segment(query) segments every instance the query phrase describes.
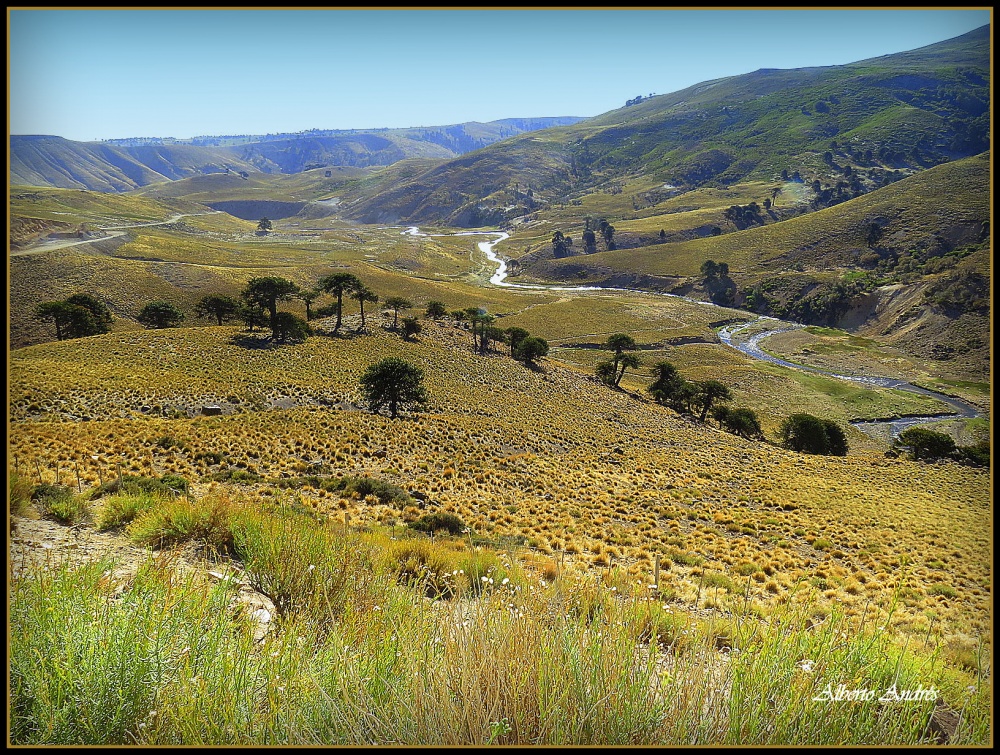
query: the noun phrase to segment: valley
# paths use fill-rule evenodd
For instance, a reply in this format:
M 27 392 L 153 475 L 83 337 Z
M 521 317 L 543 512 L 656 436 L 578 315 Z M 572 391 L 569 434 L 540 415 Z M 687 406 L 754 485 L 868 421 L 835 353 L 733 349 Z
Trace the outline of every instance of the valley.
M 596 118 L 520 118 L 455 126 L 81 142 L 46 136 L 12 137 L 9 212 L 8 432 L 9 556 L 16 742 L 176 744 L 983 744 L 992 734 L 992 165 L 988 133 L 990 28 L 948 41 L 845 66 L 755 71 L 637 100 Z M 933 683 L 941 694 L 923 705 L 825 705 L 818 693 L 841 682 L 867 688 Z M 386 404 L 371 387 L 379 368 L 404 368 L 421 390 Z M 112 658 L 133 659 L 112 682 Z

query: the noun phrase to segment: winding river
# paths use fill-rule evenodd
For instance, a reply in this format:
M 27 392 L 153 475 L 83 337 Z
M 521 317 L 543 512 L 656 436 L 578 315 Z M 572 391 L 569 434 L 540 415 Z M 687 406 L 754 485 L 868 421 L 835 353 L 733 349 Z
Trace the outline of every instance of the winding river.
M 967 419 L 984 416 L 977 408 L 957 398 L 914 385 L 904 380 L 882 377 L 846 375 L 781 359 L 764 351 L 760 343 L 769 336 L 805 327 L 804 325 L 759 315 L 749 322 L 725 326 L 718 333 L 720 340 L 725 344 L 752 358 L 791 368 L 812 372 L 852 382 L 884 388 L 897 389 L 934 398 L 950 406 L 955 412 L 893 418 L 881 420 L 855 420 L 850 423 L 872 437 L 883 437 L 887 428 L 892 439 L 910 427 L 948 419 Z M 477 243 L 479 250 L 498 268 L 488 282 L 497 286 L 529 290 L 560 291 L 616 291 L 647 294 L 653 293 L 643 290 L 592 286 L 571 286 L 511 283 L 506 280 L 508 273 L 506 261 L 493 251 L 493 247 L 510 237 L 508 233 L 496 231 L 471 231 L 448 235 L 487 235 L 495 238 Z M 764 322 L 774 322 L 773 328 L 754 334 L 746 339 L 734 339 L 738 334 Z M 719 307 L 713 303 L 671 294 L 653 294 L 663 296 L 670 296 L 706 306 Z M 403 235 L 426 236 L 415 225 L 404 230 Z

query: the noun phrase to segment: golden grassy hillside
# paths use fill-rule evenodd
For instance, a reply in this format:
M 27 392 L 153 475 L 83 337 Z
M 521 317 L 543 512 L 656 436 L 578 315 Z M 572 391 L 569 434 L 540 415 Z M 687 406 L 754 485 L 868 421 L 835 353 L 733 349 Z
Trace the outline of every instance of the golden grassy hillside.
M 232 326 L 122 333 L 28 347 L 11 353 L 11 458 L 23 474 L 64 482 L 94 484 L 117 473 L 174 472 L 194 481 L 230 468 L 260 488 L 306 483 L 299 492 L 306 505 L 339 518 L 350 511 L 353 521 L 407 521 L 422 512 L 350 498 L 296 478 L 319 471 L 321 475 L 369 474 L 423 494 L 428 508 L 453 511 L 482 536 L 508 537 L 592 570 L 614 568 L 635 581 L 649 579 L 656 554 L 663 559 L 665 593 L 689 605 L 713 605 L 720 593 L 748 590 L 763 608 L 787 600 L 798 585 L 809 584 L 856 616 L 868 605 L 902 601 L 892 623 L 915 637 L 943 629 L 953 653 L 966 653 L 989 629 L 992 541 L 989 472 L 951 464 L 929 465 L 885 457 L 880 451 L 855 450 L 845 458 L 805 456 L 694 424 L 631 393 L 610 391 L 586 373 L 547 359 L 536 372 L 502 355 L 477 356 L 466 330 L 429 322 L 418 341 L 409 342 L 372 324 L 368 335 L 311 338 L 302 344 L 275 347 Z M 391 420 L 363 409 L 357 379 L 367 366 L 385 356 L 400 356 L 422 367 L 432 402 L 426 412 Z M 205 404 L 220 404 L 226 413 L 217 417 L 192 416 Z

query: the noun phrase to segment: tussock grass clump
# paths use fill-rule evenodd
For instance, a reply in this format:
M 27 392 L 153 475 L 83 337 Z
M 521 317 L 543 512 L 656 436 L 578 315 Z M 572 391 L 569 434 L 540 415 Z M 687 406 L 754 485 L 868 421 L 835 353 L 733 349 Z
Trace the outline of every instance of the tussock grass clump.
M 76 494 L 69 487 L 57 484 L 42 483 L 33 487 L 31 494 L 31 500 L 35 502 L 39 509 L 42 516 L 66 524 L 75 524 L 89 519 L 91 515 L 91 507 L 89 497 L 85 495 Z
M 428 533 L 433 533 L 439 531 L 445 531 L 452 535 L 459 535 L 466 531 L 467 527 L 460 517 L 450 512 L 439 511 L 421 517 L 407 526 L 418 531 Z
M 160 477 L 155 477 L 127 474 L 106 482 L 94 488 L 91 494 L 92 499 L 98 499 L 106 495 L 113 495 L 122 493 L 131 494 L 158 494 L 169 495 L 187 491 L 189 485 L 187 480 L 179 475 L 171 474 L 166 474 Z
M 375 496 L 382 505 L 396 505 L 401 509 L 414 503 L 413 498 L 404 490 L 400 487 L 384 480 L 372 477 L 348 475 L 342 478 L 322 483 L 320 487 L 325 490 L 339 490 L 350 494 L 354 494 L 363 499 L 370 495 Z
M 133 494 L 122 493 L 106 497 L 97 522 L 98 530 L 108 530 L 123 527 L 131 522 L 138 516 L 144 512 L 163 503 L 167 500 L 161 494 L 142 492 Z
M 24 516 L 27 511 L 31 501 L 32 487 L 29 481 L 15 472 L 8 472 L 8 495 L 9 513 L 13 516 Z
M 185 498 L 151 499 L 149 507 L 138 512 L 126 529 L 128 535 L 135 543 L 161 548 L 197 540 L 221 553 L 234 551 L 233 518 L 238 509 L 227 497 L 207 497 L 198 503 Z

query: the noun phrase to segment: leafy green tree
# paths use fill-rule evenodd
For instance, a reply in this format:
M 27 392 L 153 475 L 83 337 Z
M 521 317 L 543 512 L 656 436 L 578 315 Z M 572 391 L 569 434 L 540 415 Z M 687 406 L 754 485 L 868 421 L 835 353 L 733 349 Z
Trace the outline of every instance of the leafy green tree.
M 229 296 L 217 295 L 208 295 L 201 298 L 195 308 L 196 317 L 210 317 L 215 318 L 220 326 L 225 322 L 237 316 L 240 305 L 238 301 Z
M 942 458 L 949 458 L 956 454 L 957 448 L 955 441 L 947 434 L 920 427 L 912 427 L 900 433 L 893 445 L 909 447 L 911 458 L 915 460 L 930 460 Z
M 552 244 L 553 256 L 557 258 L 565 257 L 568 252 L 568 244 L 562 232 L 557 230 L 554 234 L 552 240 Z
M 366 324 L 364 306 L 365 302 L 373 303 L 377 303 L 379 299 L 378 295 L 366 286 L 362 285 L 351 292 L 350 296 L 359 302 L 361 319 L 360 330 L 364 331 Z
M 393 311 L 394 317 L 392 328 L 395 329 L 398 327 L 398 314 L 401 309 L 409 309 L 413 307 L 413 303 L 404 297 L 398 296 L 393 296 L 388 298 L 383 302 L 384 307 Z
M 267 277 L 258 277 L 251 279 L 242 293 L 242 297 L 249 303 L 259 306 L 268 311 L 270 317 L 269 322 L 272 332 L 272 336 L 276 337 L 277 327 L 277 302 L 282 301 L 288 301 L 298 294 L 300 289 L 295 283 L 281 277 L 269 276 Z
M 257 230 L 265 233 L 272 230 L 273 226 L 272 222 L 265 217 L 261 218 L 257 225 Z
M 36 306 L 34 313 L 37 318 L 43 321 L 51 322 L 55 325 L 57 340 L 62 340 L 99 334 L 103 332 L 95 321 L 91 312 L 87 308 L 64 301 L 52 301 L 42 303 Z
M 779 436 L 783 446 L 795 451 L 813 454 L 836 455 L 846 455 L 848 448 L 844 432 L 835 422 L 804 413 L 795 413 L 788 417 L 782 424 L 779 430 Z
M 618 372 L 617 364 L 609 360 L 605 360 L 597 363 L 595 366 L 595 375 L 607 386 L 614 387 Z
M 423 384 L 423 370 L 397 357 L 390 357 L 370 366 L 360 378 L 361 388 L 371 411 L 378 413 L 384 407 L 388 407 L 391 418 L 396 418 L 400 409 L 408 406 L 418 409 L 425 406 L 429 398 Z
M 185 318 L 184 314 L 173 304 L 165 301 L 155 301 L 145 305 L 137 317 L 138 322 L 148 328 L 157 329 L 177 327 Z
M 404 338 L 408 340 L 422 331 L 422 325 L 416 317 L 404 317 L 401 321 Z
M 522 341 L 530 336 L 530 333 L 526 330 L 522 328 L 514 326 L 506 329 L 505 332 L 510 348 L 510 355 L 515 358 L 515 352 L 517 348 Z
M 349 294 L 363 286 L 362 282 L 354 275 L 350 273 L 332 273 L 320 279 L 318 283 L 318 289 L 336 296 L 336 322 L 334 328 L 335 333 L 340 329 L 342 322 L 342 316 L 343 298 L 345 293 Z
M 83 333 L 82 335 L 88 335 L 101 334 L 109 332 L 112 322 L 112 315 L 108 307 L 104 302 L 89 294 L 83 293 L 76 293 L 67 298 L 66 302 L 70 304 L 82 307 L 91 313 L 94 325 L 94 332 Z
M 666 239 L 666 235 L 665 230 L 661 229 L 659 232 L 658 237 L 661 242 L 664 242 Z
M 67 326 L 70 320 L 70 306 L 64 301 L 49 301 L 38 304 L 34 310 L 34 316 L 38 319 L 44 322 L 52 322 L 55 326 L 57 340 L 64 340 L 64 330 Z
M 596 234 L 588 227 L 583 233 L 582 237 L 586 253 L 592 253 L 596 251 Z
M 307 322 L 293 313 L 283 311 L 277 313 L 273 335 L 275 340 L 280 343 L 288 341 L 303 341 L 313 332 Z
M 712 410 L 712 415 L 722 428 L 732 433 L 748 439 L 762 438 L 763 434 L 759 421 L 753 410 L 746 408 L 731 409 L 721 404 Z
M 697 396 L 696 403 L 701 409 L 700 420 L 704 422 L 713 405 L 718 402 L 727 401 L 732 400 L 732 395 L 729 388 L 717 380 L 708 380 L 695 383 L 697 391 Z
M 635 368 L 639 365 L 638 358 L 633 358 L 628 360 L 628 364 L 622 365 L 625 356 L 624 352 L 637 349 L 637 345 L 634 339 L 627 334 L 621 333 L 612 334 L 607 340 L 605 345 L 615 353 L 611 363 L 614 369 L 614 373 L 609 384 L 617 387 L 627 367 Z M 598 375 L 603 382 L 604 378 Z
M 520 341 L 514 352 L 514 357 L 518 360 L 523 362 L 527 365 L 535 364 L 539 358 L 547 356 L 549 349 L 548 343 L 540 337 L 528 336 Z
M 425 313 L 425 317 L 436 320 L 442 317 L 446 314 L 446 305 L 442 302 L 435 300 L 427 302 Z
M 636 369 L 641 365 L 641 361 L 637 354 L 630 353 L 624 353 L 618 360 L 618 370 L 614 382 L 614 387 L 619 387 L 622 379 L 627 369 Z
M 681 405 L 678 400 L 682 389 L 686 382 L 674 365 L 664 360 L 653 365 L 654 382 L 646 388 L 656 402 L 679 409 Z
M 705 278 L 707 280 L 715 278 L 719 273 L 719 264 L 710 259 L 703 262 L 700 268 L 700 271 Z

